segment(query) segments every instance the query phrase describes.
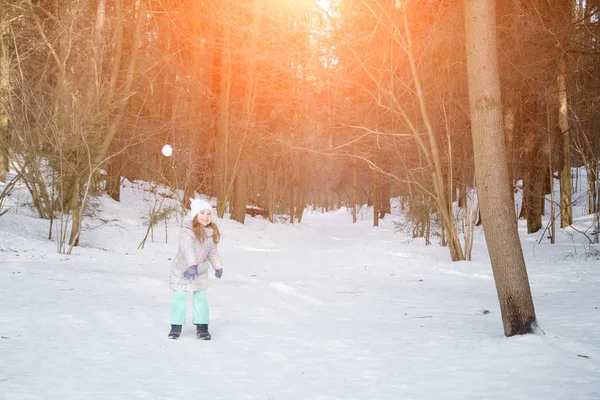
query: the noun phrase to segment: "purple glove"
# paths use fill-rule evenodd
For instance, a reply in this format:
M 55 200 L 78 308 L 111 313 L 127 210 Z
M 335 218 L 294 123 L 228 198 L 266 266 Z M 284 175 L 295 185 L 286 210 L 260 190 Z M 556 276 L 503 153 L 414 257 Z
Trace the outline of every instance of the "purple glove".
M 198 265 L 191 265 L 183 274 L 184 278 L 189 279 L 195 279 L 198 275 Z
M 216 270 L 215 273 L 215 277 L 219 279 L 221 279 L 221 278 L 223 274 L 223 268 Z

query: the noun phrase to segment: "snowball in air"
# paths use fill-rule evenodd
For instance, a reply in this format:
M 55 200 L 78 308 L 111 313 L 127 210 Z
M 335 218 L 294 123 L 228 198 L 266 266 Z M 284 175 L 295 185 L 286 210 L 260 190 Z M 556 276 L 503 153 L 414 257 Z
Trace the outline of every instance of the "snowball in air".
M 167 145 L 164 145 L 162 149 L 162 153 L 163 155 L 168 157 L 172 155 L 173 149 L 170 145 L 166 144 Z

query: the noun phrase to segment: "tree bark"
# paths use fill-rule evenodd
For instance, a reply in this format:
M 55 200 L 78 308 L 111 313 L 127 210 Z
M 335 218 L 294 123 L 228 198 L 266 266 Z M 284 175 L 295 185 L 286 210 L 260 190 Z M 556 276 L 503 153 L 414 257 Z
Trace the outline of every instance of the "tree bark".
M 115 0 L 114 5 L 116 13 L 116 21 L 114 50 L 114 54 L 111 60 L 112 65 L 109 79 L 109 83 L 105 102 L 110 104 L 114 100 L 114 96 L 116 89 L 117 82 L 121 69 L 121 63 L 123 44 L 123 29 L 124 19 L 122 9 L 122 0 Z M 117 167 L 118 160 L 113 158 L 108 161 L 107 170 L 106 191 L 108 195 L 116 201 L 120 201 L 120 183 L 122 166 Z
M 588 187 L 589 196 L 588 197 L 588 213 L 591 214 L 598 212 L 597 202 L 597 198 L 598 194 L 596 184 L 597 186 L 597 177 L 595 171 L 595 166 L 587 164 L 586 168 Z
M 545 173 L 546 168 L 540 168 L 537 164 L 537 160 L 536 160 L 531 162 L 537 165 L 531 165 L 528 170 L 527 176 L 524 185 L 524 191 L 527 191 L 527 195 L 523 206 L 525 209 L 525 215 L 527 222 L 527 229 L 528 233 L 533 233 L 538 232 L 542 226 L 543 189 L 545 184 L 544 179 L 546 174 Z
M 70 247 L 79 245 L 79 239 L 81 228 L 82 215 L 80 205 L 80 183 L 78 179 L 75 179 L 74 184 L 71 190 L 70 208 L 72 212 L 72 221 L 71 232 L 69 242 Z
M 383 178 L 384 180 L 380 186 L 380 201 L 379 218 L 382 219 L 384 218 L 386 214 L 391 214 L 390 197 L 390 184 L 389 179 Z
M 220 64 L 219 95 L 219 115 L 217 124 L 215 164 L 218 184 L 217 215 L 219 218 L 223 218 L 227 204 L 227 193 L 229 169 L 229 140 L 230 142 L 229 110 L 231 87 L 231 34 L 229 25 L 225 24 L 223 28 L 224 32 L 221 40 L 222 46 L 220 56 L 218 60 Z M 224 5 L 229 5 L 226 0 Z
M 116 89 L 117 81 L 120 71 L 121 62 L 123 46 L 123 27 L 124 21 L 122 9 L 122 0 L 114 0 L 114 5 L 116 13 L 116 25 L 114 51 L 114 55 L 111 61 L 112 66 L 107 94 L 107 101 L 109 104 L 112 100 Z
M 555 243 L 556 232 L 555 215 L 555 199 L 553 187 L 554 180 L 553 173 L 552 163 L 552 159 L 550 156 L 548 159 L 548 167 L 546 177 L 547 175 L 548 185 L 550 188 L 550 232 L 551 244 Z M 548 136 L 548 142 L 547 146 L 548 150 L 548 154 L 552 155 L 552 137 Z
M 568 118 L 567 90 L 566 85 L 566 62 L 564 58 L 559 61 L 559 70 L 557 80 L 557 88 L 559 105 L 558 122 L 562 140 L 562 165 L 560 177 L 560 193 L 561 215 L 561 228 L 564 228 L 572 224 L 573 220 L 572 218 L 571 177 L 570 132 Z
M 9 118 L 7 109 L 9 102 L 10 91 L 9 82 L 9 62 L 10 58 L 9 43 L 9 38 L 10 26 L 8 21 L 2 20 L 0 23 L 0 182 L 6 182 L 6 177 L 8 172 L 9 162 Z
M 301 154 L 299 156 L 299 169 L 298 173 L 299 181 L 297 187 L 297 191 L 295 201 L 296 201 L 295 212 L 296 220 L 301 223 L 305 206 L 306 178 L 306 168 L 305 155 Z
M 476 177 L 481 212 L 484 222 L 484 232 L 491 262 L 500 305 L 505 335 L 509 336 L 534 332 L 536 321 L 535 312 L 529 284 L 525 262 L 518 233 L 515 211 L 512 205 L 512 194 L 508 189 L 508 175 L 502 122 L 501 95 L 497 56 L 495 1 L 464 0 L 469 102 Z
M 534 128 L 529 132 L 522 145 L 524 148 L 524 160 L 523 195 L 522 208 L 519 218 L 526 219 L 528 233 L 534 233 L 539 231 L 542 226 L 542 222 L 544 194 L 544 190 L 547 183 L 545 178 L 547 173 L 549 160 L 548 146 L 545 132 L 541 133 Z
M 292 164 L 289 179 L 289 184 L 288 189 L 289 193 L 289 218 L 290 224 L 294 224 L 295 215 L 296 198 L 295 200 L 296 193 L 296 183 L 294 167 Z
M 356 162 L 353 162 L 353 181 L 352 202 L 352 217 L 353 223 L 357 223 L 357 169 Z
M 247 192 L 247 181 L 246 168 L 241 168 L 238 173 L 236 178 L 234 190 L 232 198 L 231 211 L 231 219 L 232 219 L 241 223 L 244 224 L 245 220 L 247 203 L 248 199 Z
M 373 226 L 378 228 L 379 224 L 379 220 L 378 215 L 379 211 L 378 184 L 378 179 L 377 172 L 373 171 L 372 201 L 373 203 Z
M 507 105 L 504 110 L 504 128 L 505 138 L 507 159 L 508 179 L 509 188 L 513 193 L 513 168 L 512 157 L 514 145 L 515 117 L 516 111 L 514 107 L 510 105 Z
M 120 156 L 116 156 L 111 158 L 108 162 L 106 174 L 106 192 L 114 201 L 120 202 L 120 191 L 121 187 L 120 182 L 122 166 L 121 158 Z
M 0 182 L 6 182 L 7 175 L 9 167 L 9 134 L 8 125 L 9 121 L 8 116 L 0 115 Z

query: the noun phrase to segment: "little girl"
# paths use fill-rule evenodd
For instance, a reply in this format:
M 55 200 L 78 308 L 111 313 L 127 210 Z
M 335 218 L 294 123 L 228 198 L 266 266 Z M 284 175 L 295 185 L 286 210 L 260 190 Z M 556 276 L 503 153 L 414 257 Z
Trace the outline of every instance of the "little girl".
M 186 321 L 186 292 L 193 292 L 193 322 L 197 328 L 197 338 L 204 340 L 210 340 L 212 335 L 208 332 L 209 316 L 209 309 L 206 294 L 208 287 L 208 270 L 211 265 L 215 272 L 215 276 L 220 279 L 223 273 L 221 262 L 217 249 L 217 244 L 220 238 L 220 233 L 218 228 L 212 220 L 212 206 L 207 202 L 200 199 L 191 199 L 191 213 L 192 219 L 184 222 L 181 230 L 178 250 L 171 268 L 170 281 L 170 287 L 174 292 L 170 315 L 171 330 L 168 337 L 175 340 L 180 336 L 182 328 Z

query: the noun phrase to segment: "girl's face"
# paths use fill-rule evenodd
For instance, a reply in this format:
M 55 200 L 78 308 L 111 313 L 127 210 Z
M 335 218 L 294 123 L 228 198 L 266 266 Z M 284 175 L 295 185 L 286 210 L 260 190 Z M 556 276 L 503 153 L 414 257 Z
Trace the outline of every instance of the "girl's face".
M 212 215 L 211 211 L 206 209 L 201 211 L 197 214 L 197 219 L 200 224 L 205 227 L 211 224 L 211 219 Z

